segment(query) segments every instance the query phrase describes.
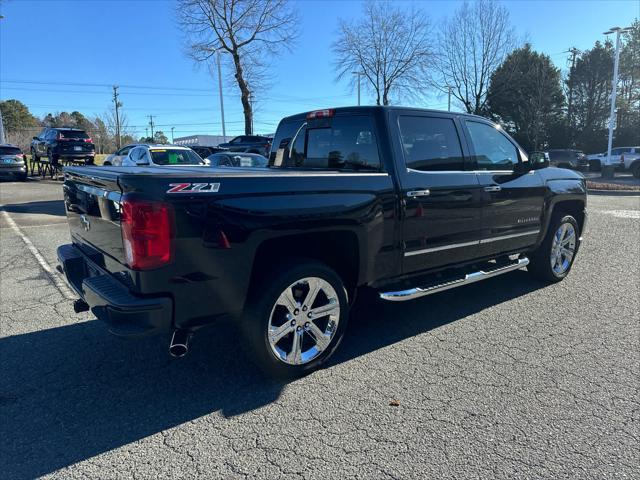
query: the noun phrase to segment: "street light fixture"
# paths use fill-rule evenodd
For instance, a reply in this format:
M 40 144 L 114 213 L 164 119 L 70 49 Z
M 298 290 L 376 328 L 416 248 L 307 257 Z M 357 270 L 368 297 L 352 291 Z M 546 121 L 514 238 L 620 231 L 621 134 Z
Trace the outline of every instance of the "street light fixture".
M 615 109 L 618 75 L 620 44 L 620 35 L 631 30 L 631 27 L 613 27 L 602 34 L 607 35 L 616 33 L 615 53 L 614 62 L 613 78 L 611 96 L 611 101 L 609 123 L 608 142 L 606 166 L 601 166 L 602 176 L 606 178 L 612 178 L 614 168 L 611 161 L 611 155 L 613 134 L 613 130 L 615 115 Z

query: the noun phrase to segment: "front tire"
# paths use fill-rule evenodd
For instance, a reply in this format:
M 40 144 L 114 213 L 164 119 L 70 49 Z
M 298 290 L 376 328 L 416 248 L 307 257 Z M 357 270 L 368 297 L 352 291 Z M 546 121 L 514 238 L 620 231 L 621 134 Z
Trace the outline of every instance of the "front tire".
M 253 282 L 242 326 L 247 345 L 257 365 L 270 375 L 281 377 L 298 377 L 318 369 L 336 350 L 345 332 L 349 317 L 347 293 L 339 276 L 325 264 L 311 260 L 299 260 L 290 262 L 260 281 Z
M 631 165 L 631 171 L 634 177 L 640 179 L 640 162 L 638 162 L 636 163 Z
M 570 215 L 557 216 L 552 219 L 549 229 L 540 247 L 529 256 L 530 262 L 527 269 L 533 276 L 541 280 L 552 283 L 561 281 L 569 274 L 579 247 L 579 226 L 574 217 Z

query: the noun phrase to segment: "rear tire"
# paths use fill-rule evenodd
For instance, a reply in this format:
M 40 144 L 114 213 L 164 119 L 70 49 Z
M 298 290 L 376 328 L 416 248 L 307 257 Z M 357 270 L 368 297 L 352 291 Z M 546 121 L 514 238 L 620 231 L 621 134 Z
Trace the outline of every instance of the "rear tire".
M 640 180 L 640 162 L 639 162 L 632 164 L 630 167 L 631 172 L 635 178 L 639 178 Z
M 241 323 L 246 345 L 256 364 L 269 375 L 292 378 L 302 376 L 319 368 L 336 350 L 346 330 L 349 316 L 349 308 L 346 290 L 340 277 L 326 265 L 313 260 L 299 259 L 290 261 L 275 271 L 271 271 L 268 277 L 252 282 L 244 316 Z
M 579 248 L 579 225 L 572 215 L 553 216 L 546 235 L 538 249 L 529 255 L 530 262 L 526 269 L 536 278 L 551 283 L 560 282 L 569 274 Z

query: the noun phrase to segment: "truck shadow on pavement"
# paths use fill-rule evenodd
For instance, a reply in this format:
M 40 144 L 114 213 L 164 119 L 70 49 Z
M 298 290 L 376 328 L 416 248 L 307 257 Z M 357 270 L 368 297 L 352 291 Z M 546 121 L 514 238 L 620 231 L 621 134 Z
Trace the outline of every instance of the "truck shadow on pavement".
M 64 217 L 66 215 L 64 202 L 61 200 L 52 200 L 48 201 L 37 201 L 24 203 L 8 204 L 2 206 L 1 209 L 6 211 L 9 213 L 18 213 L 41 214 Z
M 12 479 L 33 478 L 47 474 L 214 412 L 230 418 L 277 401 L 287 382 L 265 378 L 243 354 L 234 328 L 218 328 L 200 332 L 195 336 L 189 356 L 179 360 L 170 359 L 167 351 L 168 338 L 152 337 L 130 341 L 122 340 L 109 335 L 104 324 L 92 320 L 0 339 L 0 409 L 2 477 Z M 533 281 L 526 272 L 519 271 L 508 275 L 404 304 L 376 304 L 374 308 L 357 309 L 344 341 L 328 367 L 351 360 L 383 347 L 461 319 L 473 313 L 539 289 L 545 285 Z M 224 422 L 224 417 L 212 421 Z

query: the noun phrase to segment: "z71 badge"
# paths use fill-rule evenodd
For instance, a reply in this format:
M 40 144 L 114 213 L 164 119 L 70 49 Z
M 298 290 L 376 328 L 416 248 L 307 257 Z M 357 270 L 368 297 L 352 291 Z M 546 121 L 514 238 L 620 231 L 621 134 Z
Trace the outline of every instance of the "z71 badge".
M 165 192 L 171 194 L 178 193 L 188 194 L 205 193 L 215 193 L 219 191 L 220 187 L 220 183 L 173 183 L 168 185 L 173 188 L 171 188 Z

